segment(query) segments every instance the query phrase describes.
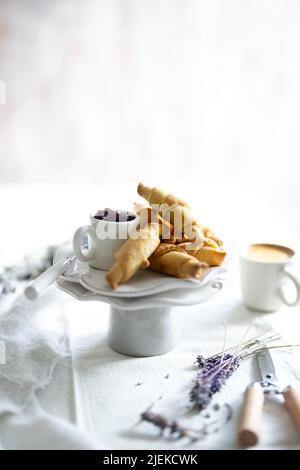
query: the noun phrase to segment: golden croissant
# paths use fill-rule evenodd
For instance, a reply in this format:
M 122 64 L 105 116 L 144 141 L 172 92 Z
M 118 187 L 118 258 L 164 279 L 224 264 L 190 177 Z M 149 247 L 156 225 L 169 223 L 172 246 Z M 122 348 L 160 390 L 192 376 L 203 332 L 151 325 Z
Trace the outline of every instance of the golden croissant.
M 176 240 L 173 235 L 173 226 L 169 222 L 164 220 L 159 213 L 155 212 L 151 207 L 143 207 L 135 210 L 139 217 L 139 226 L 142 227 L 150 223 L 159 223 L 159 236 L 161 241 L 169 243 L 175 244 Z
M 189 205 L 184 200 L 177 197 L 173 194 L 169 194 L 157 187 L 152 188 L 146 187 L 143 183 L 139 183 L 137 191 L 139 195 L 143 197 L 144 199 L 148 201 L 151 206 L 155 204 L 159 205 L 164 204 L 171 206 L 175 204 L 189 208 Z
M 207 263 L 200 262 L 186 252 L 183 248 L 178 245 L 176 245 L 161 243 L 149 259 L 150 263 L 150 269 L 156 271 L 180 278 L 195 278 L 199 279 L 203 274 L 203 270 L 207 267 Z
M 215 242 L 215 247 L 220 246 L 218 247 L 222 247 L 223 245 L 223 241 L 219 238 L 216 235 L 213 231 L 213 230 L 207 227 L 204 227 L 202 230 L 208 244 L 213 241 Z
M 206 245 L 201 248 L 197 250 L 189 250 L 188 252 L 191 256 L 195 257 L 198 261 L 207 263 L 207 265 L 212 267 L 215 266 L 219 266 L 224 262 L 227 252 L 222 249 L 218 247 L 214 247 Z
M 204 236 L 200 226 L 197 221 L 193 217 L 189 205 L 183 200 L 172 194 L 169 194 L 156 187 L 150 188 L 141 183 L 140 183 L 137 190 L 139 195 L 146 199 L 154 210 L 158 210 L 164 220 L 166 220 L 172 224 L 174 228 L 174 232 L 173 234 L 176 240 L 185 241 L 196 241 L 197 248 L 200 248 L 203 244 Z
M 138 187 L 138 193 L 150 204 L 146 206 L 136 205 L 135 211 L 139 218 L 136 232 L 130 236 L 115 254 L 115 262 L 105 277 L 112 289 L 127 281 L 140 269 L 146 268 L 180 278 L 201 278 L 205 269 L 209 266 L 218 266 L 222 264 L 226 256 L 226 252 L 223 248 L 223 243 L 210 228 L 201 226 L 193 217 L 189 206 L 186 202 L 173 194 L 169 194 L 156 187 L 150 188 L 140 183 Z
M 134 238 L 128 238 L 118 251 L 115 254 L 115 262 L 107 274 L 106 279 L 109 284 L 112 288 L 116 288 L 119 284 L 127 281 L 140 269 L 144 269 L 148 267 L 149 263 L 148 259 L 155 250 L 160 245 L 160 240 L 159 236 L 160 232 L 160 225 L 157 221 L 153 223 L 150 223 L 138 229 Z

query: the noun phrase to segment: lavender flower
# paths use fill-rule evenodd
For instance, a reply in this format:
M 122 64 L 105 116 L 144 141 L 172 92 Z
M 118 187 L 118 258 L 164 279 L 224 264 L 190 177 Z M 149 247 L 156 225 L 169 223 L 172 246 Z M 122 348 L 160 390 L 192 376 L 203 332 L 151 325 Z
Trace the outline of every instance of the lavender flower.
M 164 436 L 168 438 L 178 439 L 187 438 L 192 442 L 195 442 L 200 439 L 204 439 L 207 435 L 215 433 L 219 431 L 222 425 L 226 424 L 232 418 L 232 408 L 226 403 L 222 405 L 215 404 L 206 415 L 202 415 L 202 423 L 200 420 L 201 427 L 198 429 L 194 429 L 184 426 L 176 420 L 167 418 L 163 415 L 151 411 L 153 404 L 140 415 L 140 422 L 146 422 L 150 423 L 160 430 L 159 436 Z
M 277 341 L 282 338 L 280 334 L 265 334 L 247 341 L 243 341 L 247 334 L 252 324 L 251 323 L 237 345 L 229 348 L 225 349 L 226 341 L 226 331 L 227 323 L 225 323 L 225 334 L 223 348 L 222 352 L 207 358 L 201 355 L 197 356 L 196 360 L 199 370 L 191 390 L 189 394 L 190 400 L 197 409 L 201 411 L 209 405 L 215 393 L 221 390 L 222 386 L 226 383 L 227 379 L 237 370 L 242 360 L 252 356 L 266 347 L 270 348 L 279 347 L 281 348 L 294 346 L 288 344 L 272 346 L 272 343 Z
M 220 354 L 207 358 L 200 356 L 197 357 L 196 361 L 200 370 L 197 375 L 192 389 L 190 392 L 190 400 L 198 410 L 202 410 L 208 406 L 216 392 L 220 391 L 220 390 L 227 380 L 240 365 L 240 358 L 238 355 L 234 356 L 233 354 L 227 353 L 225 354 Z
M 178 438 L 189 437 L 194 441 L 195 438 L 189 429 L 182 426 L 175 420 L 166 418 L 162 415 L 150 411 L 151 407 L 145 411 L 141 415 L 141 421 L 149 422 L 155 426 L 160 429 L 160 434 L 163 435 L 165 431 L 169 431 L 169 436 Z

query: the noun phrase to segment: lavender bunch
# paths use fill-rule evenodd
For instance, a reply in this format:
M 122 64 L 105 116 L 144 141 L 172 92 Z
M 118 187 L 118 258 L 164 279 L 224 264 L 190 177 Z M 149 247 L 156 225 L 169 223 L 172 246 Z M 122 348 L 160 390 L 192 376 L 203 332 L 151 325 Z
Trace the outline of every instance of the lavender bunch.
M 265 348 L 280 347 L 289 347 L 293 345 L 286 345 L 270 346 L 270 344 L 277 341 L 282 338 L 280 334 L 264 335 L 247 341 L 243 341 L 251 326 L 248 327 L 237 346 L 225 349 L 226 337 L 226 330 L 227 324 L 225 324 L 225 334 L 223 348 L 222 352 L 207 358 L 200 355 L 196 358 L 196 362 L 199 368 L 197 375 L 189 394 L 190 400 L 196 409 L 200 411 L 206 408 L 210 403 L 215 393 L 219 392 L 226 382 L 239 367 L 242 360 L 255 354 Z
M 193 387 L 190 392 L 190 400 L 199 411 L 207 407 L 210 403 L 215 393 L 219 391 L 226 382 L 229 377 L 236 371 L 240 364 L 240 356 L 228 353 L 223 353 L 205 359 L 203 356 L 198 356 L 196 361 L 200 370 L 197 374 Z

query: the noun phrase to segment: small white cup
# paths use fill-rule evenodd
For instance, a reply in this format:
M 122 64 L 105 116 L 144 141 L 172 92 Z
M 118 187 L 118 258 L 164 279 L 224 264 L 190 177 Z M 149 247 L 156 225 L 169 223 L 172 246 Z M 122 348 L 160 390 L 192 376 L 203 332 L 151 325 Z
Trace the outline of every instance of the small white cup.
M 97 269 L 108 271 L 114 263 L 114 253 L 121 247 L 128 237 L 130 233 L 136 226 L 138 218 L 128 221 L 117 222 L 113 221 L 98 220 L 92 214 L 90 217 L 91 224 L 84 226 L 78 228 L 73 237 L 73 249 L 76 256 L 80 261 L 88 262 L 93 267 Z M 88 239 L 88 245 L 86 242 Z
M 271 312 L 275 311 L 283 304 L 290 306 L 297 306 L 300 302 L 300 281 L 288 268 L 294 260 L 295 253 L 292 249 L 278 245 L 273 244 L 268 246 L 276 247 L 284 250 L 290 255 L 286 260 L 273 262 L 267 262 L 250 259 L 247 255 L 247 250 L 240 255 L 240 275 L 242 298 L 245 305 L 251 309 L 267 312 Z M 293 282 L 296 293 L 295 299 L 291 300 L 287 297 L 284 288 L 288 281 Z M 257 245 L 268 245 L 265 242 Z

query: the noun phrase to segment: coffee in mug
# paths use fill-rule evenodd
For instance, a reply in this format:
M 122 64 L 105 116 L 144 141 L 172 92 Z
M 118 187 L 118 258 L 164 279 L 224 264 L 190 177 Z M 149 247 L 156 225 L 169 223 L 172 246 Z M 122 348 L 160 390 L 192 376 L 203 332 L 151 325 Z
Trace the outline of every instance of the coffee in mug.
M 269 312 L 277 310 L 283 304 L 290 306 L 294 306 L 300 304 L 300 282 L 296 275 L 290 271 L 290 267 L 295 256 L 295 252 L 291 248 L 280 245 L 264 243 L 250 244 L 245 251 L 240 256 L 240 275 L 242 296 L 244 304 L 251 309 Z M 283 287 L 287 281 L 294 283 L 296 294 L 295 299 L 291 300 L 287 297 Z
M 254 261 L 269 263 L 280 262 L 287 260 L 294 255 L 294 252 L 290 249 L 286 247 L 276 245 L 266 244 L 253 244 L 248 247 L 247 258 Z

